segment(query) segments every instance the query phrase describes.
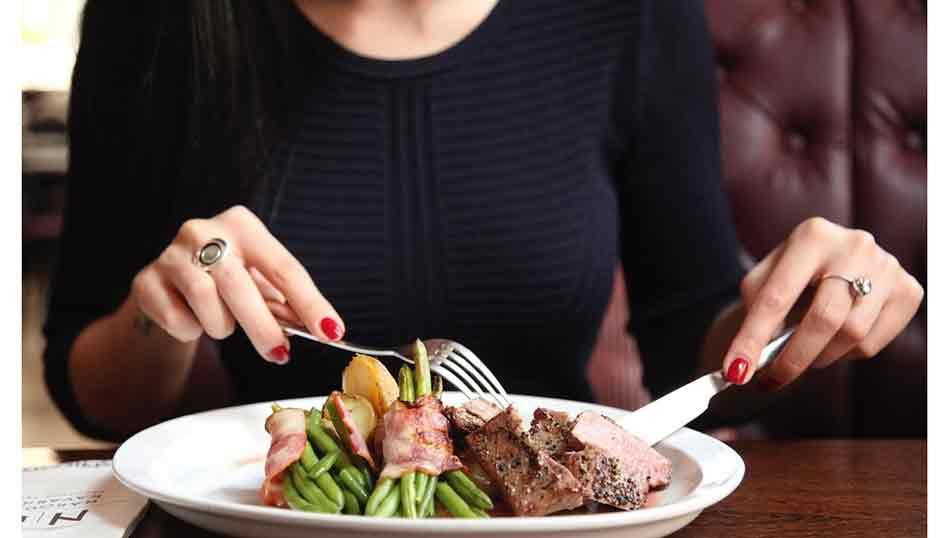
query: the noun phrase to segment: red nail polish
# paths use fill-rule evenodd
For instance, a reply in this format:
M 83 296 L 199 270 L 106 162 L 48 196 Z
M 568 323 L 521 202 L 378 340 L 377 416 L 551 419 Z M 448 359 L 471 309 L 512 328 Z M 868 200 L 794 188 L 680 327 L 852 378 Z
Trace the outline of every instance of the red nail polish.
M 733 360 L 728 369 L 725 377 L 730 383 L 737 384 L 741 383 L 745 377 L 749 367 L 749 362 L 744 358 L 738 357 Z
M 268 355 L 275 363 L 280 364 L 285 364 L 289 361 L 290 357 L 288 348 L 284 345 L 280 345 L 275 347 L 270 351 Z
M 320 325 L 322 331 L 329 339 L 334 341 L 339 340 L 343 337 L 343 330 L 340 324 L 336 322 L 333 318 L 326 317 L 321 320 Z

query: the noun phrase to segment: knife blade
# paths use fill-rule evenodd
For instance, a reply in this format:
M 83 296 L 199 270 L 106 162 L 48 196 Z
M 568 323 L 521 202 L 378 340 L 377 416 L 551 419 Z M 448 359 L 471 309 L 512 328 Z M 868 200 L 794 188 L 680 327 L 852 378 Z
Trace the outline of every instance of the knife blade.
M 618 419 L 617 423 L 626 430 L 652 446 L 674 433 L 701 415 L 708 409 L 711 398 L 731 385 L 723 376 L 720 370 L 712 373 L 702 376 L 645 406 Z M 786 331 L 767 345 L 762 351 L 757 370 L 761 370 L 774 360 L 794 332 L 793 328 Z

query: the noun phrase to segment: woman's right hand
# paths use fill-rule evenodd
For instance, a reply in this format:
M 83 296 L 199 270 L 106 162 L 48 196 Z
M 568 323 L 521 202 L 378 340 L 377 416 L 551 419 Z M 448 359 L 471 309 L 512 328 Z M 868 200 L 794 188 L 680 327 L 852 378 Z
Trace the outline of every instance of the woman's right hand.
M 139 272 L 132 282 L 131 298 L 145 316 L 174 338 L 184 342 L 194 341 L 204 333 L 217 340 L 231 336 L 237 323 L 241 326 L 260 355 L 270 362 L 285 364 L 289 359 L 289 341 L 278 323 L 275 311 L 284 319 L 304 326 L 314 335 L 330 340 L 339 340 L 344 335 L 344 326 L 339 315 L 319 291 L 305 268 L 267 229 L 257 216 L 243 206 L 235 206 L 209 219 L 194 219 L 185 222 L 172 242 L 157 259 Z M 207 271 L 196 265 L 193 259 L 196 252 L 215 237 L 228 242 L 228 253 Z

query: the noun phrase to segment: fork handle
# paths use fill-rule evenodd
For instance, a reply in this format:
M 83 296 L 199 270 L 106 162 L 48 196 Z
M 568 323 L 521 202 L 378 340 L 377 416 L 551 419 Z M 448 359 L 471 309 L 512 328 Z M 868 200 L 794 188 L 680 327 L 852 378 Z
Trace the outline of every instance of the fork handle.
M 318 338 L 308 332 L 285 325 L 281 325 L 286 334 L 300 337 L 326 345 L 355 353 L 376 356 L 390 356 L 400 358 L 404 358 L 400 354 L 392 350 L 374 348 L 358 345 L 342 340 L 330 341 Z

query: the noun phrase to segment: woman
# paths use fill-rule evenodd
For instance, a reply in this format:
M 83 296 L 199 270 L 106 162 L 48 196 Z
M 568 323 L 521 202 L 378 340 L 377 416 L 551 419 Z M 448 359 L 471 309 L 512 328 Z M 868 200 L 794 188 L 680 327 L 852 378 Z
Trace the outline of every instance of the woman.
M 645 359 L 647 384 L 658 394 L 690 379 L 700 356 L 712 359 L 734 383 L 748 383 L 761 349 L 782 326 L 799 297 L 814 292 L 799 329 L 762 383 L 781 388 L 808 369 L 851 356 L 872 357 L 904 328 L 922 301 L 923 289 L 869 234 L 810 218 L 745 276 L 739 267 L 736 241 L 720 182 L 717 112 L 709 41 L 700 2 L 660 0 L 583 2 L 511 0 L 423 1 L 149 2 L 87 1 L 71 97 L 70 201 L 47 329 L 47 381 L 57 402 L 77 427 L 92 436 L 121 437 L 179 412 L 196 383 L 208 382 L 207 365 L 223 364 L 231 394 L 206 406 L 323 394 L 335 386 L 346 355 L 324 346 L 286 338 L 277 319 L 298 321 L 321 338 L 390 346 L 426 336 L 453 337 L 476 351 L 512 391 L 590 400 L 584 370 L 611 290 L 614 263 L 620 259 L 628 276 L 633 330 Z M 843 279 L 867 277 L 874 289 L 851 289 Z

